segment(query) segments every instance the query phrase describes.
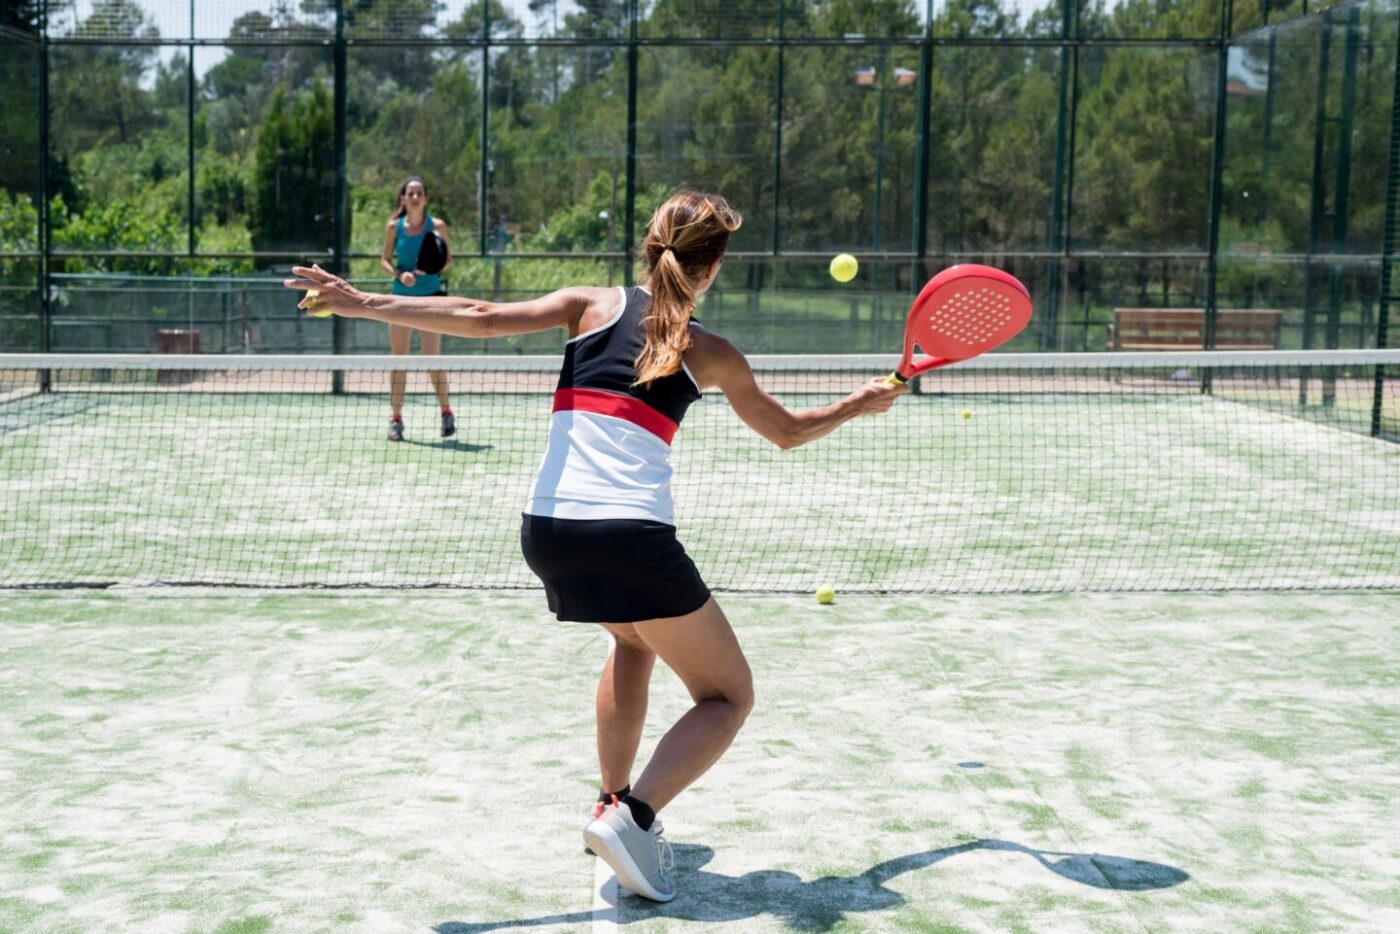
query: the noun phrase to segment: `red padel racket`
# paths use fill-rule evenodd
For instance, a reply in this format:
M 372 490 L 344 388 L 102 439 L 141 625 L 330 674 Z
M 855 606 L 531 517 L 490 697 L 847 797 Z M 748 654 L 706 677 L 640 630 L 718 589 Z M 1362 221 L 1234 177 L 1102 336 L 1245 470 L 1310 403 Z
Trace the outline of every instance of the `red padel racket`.
M 897 369 L 887 380 L 893 384 L 902 383 L 932 369 L 971 358 L 1000 346 L 1024 329 L 1032 315 L 1032 304 L 1026 287 L 1010 273 L 985 265 L 965 264 L 951 267 L 934 276 L 925 286 L 912 304 L 906 323 L 903 354 Z M 916 344 L 928 356 L 916 361 L 914 353 Z

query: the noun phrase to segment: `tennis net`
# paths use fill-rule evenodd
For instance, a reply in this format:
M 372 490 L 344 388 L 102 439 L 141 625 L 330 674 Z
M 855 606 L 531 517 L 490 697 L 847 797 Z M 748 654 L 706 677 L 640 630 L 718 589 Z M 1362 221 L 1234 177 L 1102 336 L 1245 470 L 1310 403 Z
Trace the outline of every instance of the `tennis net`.
M 809 591 L 825 583 L 844 591 L 991 592 L 1358 588 L 1400 588 L 1400 350 L 1312 352 L 990 355 L 928 374 L 888 415 L 854 420 L 823 440 L 783 453 L 744 427 L 718 392 L 707 393 L 685 419 L 673 452 L 679 533 L 712 588 L 743 591 Z M 297 357 L 137 355 L 0 355 L 0 586 L 210 585 L 276 587 L 535 587 L 518 547 L 519 515 L 543 453 L 558 357 Z M 791 409 L 825 404 L 892 366 L 892 357 L 754 357 L 760 382 Z M 407 370 L 406 441 L 387 442 L 389 370 Z M 427 369 L 446 372 L 458 435 L 442 440 Z

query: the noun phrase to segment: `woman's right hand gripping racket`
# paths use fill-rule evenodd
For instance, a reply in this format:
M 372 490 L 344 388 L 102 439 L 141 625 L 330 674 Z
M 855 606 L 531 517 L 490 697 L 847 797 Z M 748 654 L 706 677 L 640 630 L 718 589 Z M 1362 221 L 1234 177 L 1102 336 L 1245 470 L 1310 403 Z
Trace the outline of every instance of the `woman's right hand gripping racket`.
M 932 369 L 971 358 L 1000 346 L 1022 331 L 1032 316 L 1032 304 L 1026 287 L 1010 273 L 985 265 L 966 264 L 951 267 L 934 276 L 925 286 L 913 302 L 906 323 L 903 354 L 897 369 L 886 380 L 892 384 L 902 384 L 916 376 Z M 916 344 L 927 356 L 916 361 L 914 351 Z

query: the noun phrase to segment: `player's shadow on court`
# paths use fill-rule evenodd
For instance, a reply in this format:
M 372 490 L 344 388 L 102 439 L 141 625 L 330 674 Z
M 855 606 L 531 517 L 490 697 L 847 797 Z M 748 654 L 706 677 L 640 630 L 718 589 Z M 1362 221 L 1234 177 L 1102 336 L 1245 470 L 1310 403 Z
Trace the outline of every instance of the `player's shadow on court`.
M 432 448 L 465 453 L 477 453 L 491 450 L 493 446 L 489 444 L 476 444 L 465 442 L 455 438 L 429 441 L 415 440 L 410 438 L 406 438 L 400 443 L 405 445 Z
M 1095 853 L 1072 853 L 1040 850 L 1001 840 L 976 840 L 965 844 L 916 853 L 883 862 L 856 876 L 829 876 L 807 881 L 788 871 L 764 870 L 733 877 L 703 871 L 715 854 L 710 847 L 684 844 L 674 846 L 679 893 L 674 901 L 659 905 L 631 895 L 622 897 L 618 924 L 669 918 L 706 922 L 733 922 L 768 914 L 782 919 L 787 927 L 807 931 L 829 931 L 850 914 L 884 910 L 904 904 L 904 896 L 884 886 L 896 877 L 978 849 L 1026 854 L 1046 869 L 1070 881 L 1097 888 L 1124 891 L 1147 891 L 1175 886 L 1191 878 L 1185 871 L 1160 863 Z M 435 927 L 436 934 L 470 934 L 505 929 L 594 921 L 596 912 L 585 911 L 524 919 L 489 922 L 446 922 Z
M 0 436 L 20 431 L 32 431 L 53 424 L 71 423 L 101 407 L 99 403 L 75 400 L 58 395 L 23 395 L 15 399 L 0 399 Z

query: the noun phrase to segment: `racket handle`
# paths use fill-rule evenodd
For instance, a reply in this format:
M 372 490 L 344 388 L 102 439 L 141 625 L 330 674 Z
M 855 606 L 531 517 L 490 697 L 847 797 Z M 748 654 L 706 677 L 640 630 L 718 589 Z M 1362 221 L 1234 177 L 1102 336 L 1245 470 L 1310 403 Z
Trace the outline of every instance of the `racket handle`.
M 905 384 L 908 381 L 896 371 L 884 378 L 884 382 L 896 386 Z

